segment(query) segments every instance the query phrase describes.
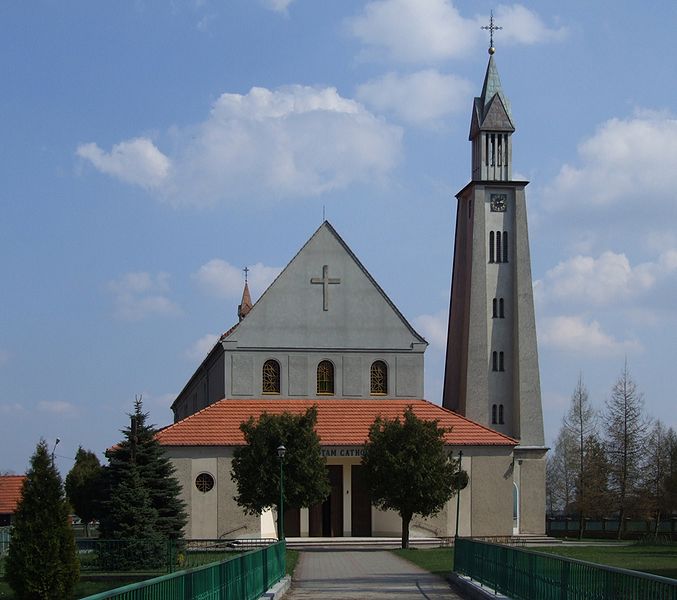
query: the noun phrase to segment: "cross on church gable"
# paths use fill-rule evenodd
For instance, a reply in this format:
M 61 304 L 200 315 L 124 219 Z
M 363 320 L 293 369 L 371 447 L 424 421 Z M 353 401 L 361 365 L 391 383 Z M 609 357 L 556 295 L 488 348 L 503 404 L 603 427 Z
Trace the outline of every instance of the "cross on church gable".
M 329 284 L 340 284 L 341 282 L 340 278 L 330 278 L 328 272 L 328 265 L 323 265 L 322 270 L 322 278 L 314 277 L 310 279 L 310 284 L 321 284 L 323 287 L 323 310 L 328 312 L 329 308 Z

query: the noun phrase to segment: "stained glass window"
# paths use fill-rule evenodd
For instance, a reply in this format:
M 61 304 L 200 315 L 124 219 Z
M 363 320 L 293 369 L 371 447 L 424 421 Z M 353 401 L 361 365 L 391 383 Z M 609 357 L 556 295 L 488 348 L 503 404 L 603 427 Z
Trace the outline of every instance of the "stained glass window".
M 317 394 L 334 394 L 334 366 L 330 361 L 325 360 L 319 363 L 317 369 Z
M 371 394 L 387 394 L 387 365 L 382 361 L 376 361 L 371 365 L 370 376 L 370 388 Z
M 264 394 L 280 394 L 280 366 L 278 362 L 274 360 L 268 360 L 263 364 L 262 377 L 262 390 Z
M 208 473 L 202 473 L 197 476 L 195 483 L 196 487 L 201 493 L 206 493 L 213 489 L 214 485 L 214 478 Z

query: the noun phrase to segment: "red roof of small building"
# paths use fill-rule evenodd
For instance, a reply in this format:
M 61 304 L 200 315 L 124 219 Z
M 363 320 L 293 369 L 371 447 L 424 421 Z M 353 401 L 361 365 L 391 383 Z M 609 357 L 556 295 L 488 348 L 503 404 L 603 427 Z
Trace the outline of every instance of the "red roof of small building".
M 316 404 L 318 411 L 316 430 L 323 446 L 362 446 L 368 438 L 369 428 L 377 416 L 390 419 L 402 416 L 407 406 L 411 406 L 417 417 L 427 420 L 438 420 L 441 427 L 452 428 L 445 435 L 445 444 L 460 446 L 517 445 L 517 441 L 444 408 L 421 399 L 270 399 L 223 399 L 196 413 L 159 431 L 157 437 L 161 444 L 168 446 L 241 446 L 245 443 L 240 424 L 252 417 L 257 418 L 262 414 L 301 413 Z
M 25 475 L 5 475 L 0 477 L 0 514 L 13 514 L 16 510 L 18 503 L 21 498 L 21 490 L 25 479 Z

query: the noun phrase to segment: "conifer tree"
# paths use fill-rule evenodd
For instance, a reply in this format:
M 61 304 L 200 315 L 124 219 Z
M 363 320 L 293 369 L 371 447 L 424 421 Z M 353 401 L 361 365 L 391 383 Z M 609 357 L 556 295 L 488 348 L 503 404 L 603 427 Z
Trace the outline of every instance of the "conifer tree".
M 62 600 L 69 597 L 79 577 L 79 567 L 72 528 L 68 520 L 68 508 L 65 498 L 61 478 L 49 454 L 46 442 L 41 439 L 31 460 L 31 465 L 22 489 L 22 495 L 16 511 L 8 556 L 6 560 L 6 578 L 19 600 Z
M 130 425 L 123 429 L 123 440 L 107 453 L 109 465 L 106 471 L 107 505 L 111 506 L 122 484 L 128 485 L 132 478 L 129 471 L 136 470 L 141 484 L 139 489 L 144 489 L 155 515 L 153 527 L 164 539 L 179 540 L 183 538 L 183 529 L 187 519 L 185 504 L 180 498 L 181 487 L 174 475 L 175 469 L 155 436 L 157 429 L 148 423 L 148 414 L 143 412 L 142 399 L 138 396 L 135 400 L 134 412 L 130 416 Z M 121 530 L 109 514 L 102 522 L 102 537 Z M 138 486 L 131 486 L 130 490 L 135 490 Z
M 80 446 L 76 454 L 74 466 L 68 474 L 65 481 L 65 488 L 67 497 L 75 512 L 82 520 L 85 526 L 85 533 L 89 538 L 89 523 L 98 516 L 100 511 L 102 476 L 102 468 L 97 457 L 93 452 L 85 450 Z

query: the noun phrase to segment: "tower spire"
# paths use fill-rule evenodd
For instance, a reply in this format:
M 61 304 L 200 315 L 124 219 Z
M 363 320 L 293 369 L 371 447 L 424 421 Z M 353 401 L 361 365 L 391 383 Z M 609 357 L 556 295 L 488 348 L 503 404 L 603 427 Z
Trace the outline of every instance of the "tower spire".
M 243 320 L 251 310 L 253 306 L 248 285 L 248 273 L 250 269 L 246 266 L 243 270 L 245 277 L 245 281 L 241 303 L 238 306 L 238 316 L 239 322 Z

